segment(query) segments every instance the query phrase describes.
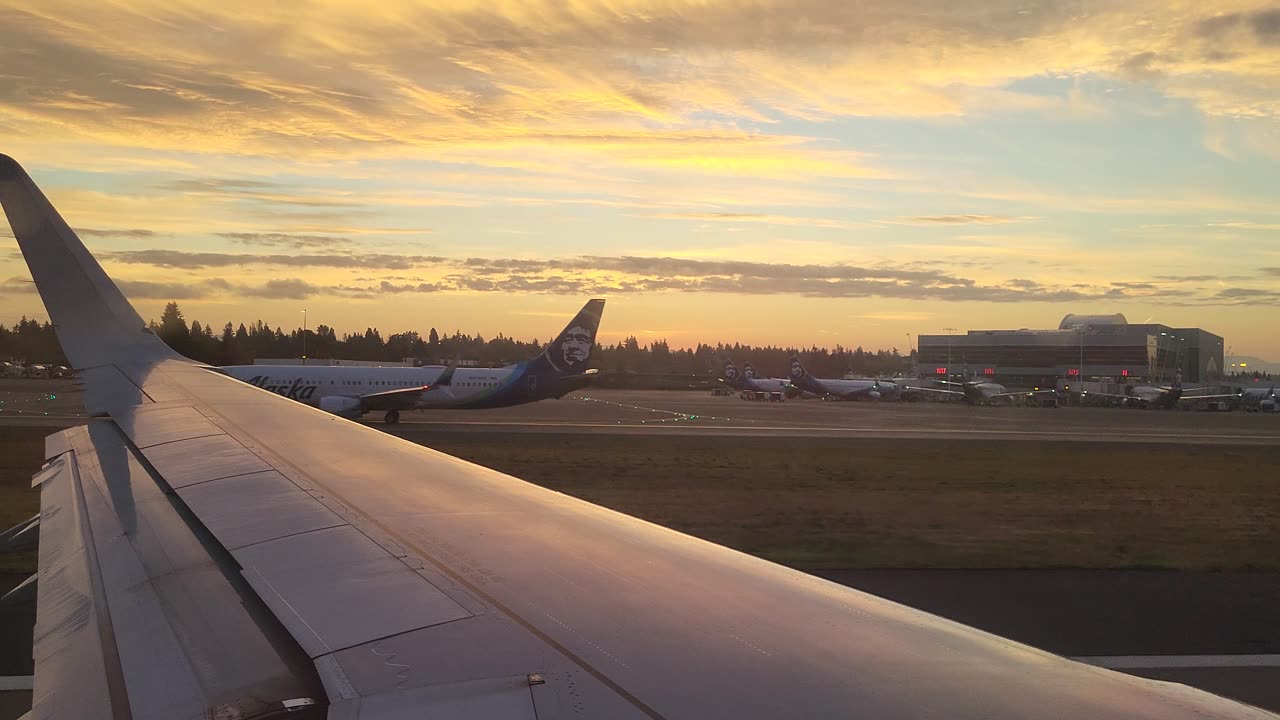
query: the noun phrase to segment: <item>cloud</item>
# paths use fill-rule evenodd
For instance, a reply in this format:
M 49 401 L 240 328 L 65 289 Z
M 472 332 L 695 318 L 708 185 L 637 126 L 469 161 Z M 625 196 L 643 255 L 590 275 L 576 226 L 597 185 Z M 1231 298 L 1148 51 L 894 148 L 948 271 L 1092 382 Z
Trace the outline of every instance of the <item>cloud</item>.
M 532 0 L 474 5 L 443 3 L 375 8 L 335 5 L 245 9 L 234 5 L 84 5 L 54 0 L 34 9 L 7 8 L 0 31 L 4 75 L 0 80 L 0 120 L 21 130 L 45 128 L 84 139 L 167 149 L 266 154 L 276 157 L 424 157 L 510 168 L 538 166 L 551 154 L 593 160 L 577 168 L 679 168 L 691 174 L 808 177 L 867 177 L 866 159 L 834 149 L 730 128 L 775 125 L 780 119 L 821 120 L 843 117 L 943 117 L 1001 112 L 1059 111 L 1072 102 L 1015 90 L 1019 79 L 1146 73 L 1158 63 L 1160 76 L 1149 81 L 1214 113 L 1252 112 L 1280 116 L 1274 92 L 1277 13 L 1257 2 L 1233 2 L 1232 12 L 1213 17 L 1217 3 L 1099 2 L 1083 13 L 1076 4 L 1037 0 L 1016 4 L 956 6 L 935 2 L 838 3 L 825 0 L 763 0 L 745 5 L 727 0 L 639 0 L 602 4 Z M 179 191 L 250 194 L 271 190 L 217 178 Z
M 330 248 L 347 246 L 352 243 L 348 238 L 323 235 L 247 232 L 221 232 L 216 235 L 242 244 L 271 247 L 282 247 L 295 249 Z
M 1280 276 L 1280 267 L 1263 267 L 1259 269 L 1261 273 L 1274 276 Z
M 1215 294 L 1212 299 L 1223 304 L 1236 305 L 1280 305 L 1280 290 L 1253 288 L 1234 287 L 1223 289 Z
M 123 238 L 130 239 L 143 239 L 155 237 L 158 234 L 153 231 L 145 229 L 105 229 L 83 228 L 75 228 L 74 232 L 83 237 Z
M 276 279 L 257 286 L 238 286 L 237 291 L 249 296 L 270 299 L 304 299 L 320 292 L 320 287 L 300 279 Z
M 189 252 L 173 250 L 151 249 L 147 250 L 129 250 L 100 252 L 98 256 L 104 261 L 128 264 L 137 264 L 165 268 L 190 270 L 246 266 L 309 267 L 389 269 L 406 269 L 443 263 L 447 258 L 432 256 L 357 253 L 295 255 L 273 254 L 246 254 L 203 252 Z
M 1166 282 L 1178 283 L 1185 282 L 1191 283 L 1216 281 L 1222 279 L 1219 275 L 1200 274 L 1198 275 L 1161 275 L 1155 276 L 1155 280 Z
M 1280 292 L 1265 287 L 1197 288 L 1194 283 L 1221 280 L 1220 276 L 1158 276 L 1149 281 L 1078 282 L 1058 284 L 1025 278 L 981 280 L 938 268 L 877 265 L 815 264 L 806 265 L 726 260 L 625 256 L 580 256 L 542 260 L 514 258 L 422 258 L 421 266 L 443 273 L 434 278 L 393 275 L 356 278 L 354 282 L 326 284 L 294 278 L 279 278 L 257 283 L 221 278 L 202 278 L 187 282 L 121 279 L 120 284 L 126 295 L 135 299 L 202 299 L 227 296 L 295 300 L 319 296 L 358 300 L 401 295 L 445 292 L 570 295 L 618 295 L 652 293 L 700 293 L 847 298 L 885 298 L 916 301 L 1010 303 L 1115 302 L 1133 301 L 1179 305 L 1273 305 L 1280 299 Z M 238 266 L 249 256 L 230 255 L 211 262 L 200 253 L 189 258 L 153 257 L 163 267 L 191 269 Z M 381 268 L 375 263 L 360 265 L 342 264 L 346 256 L 303 256 L 294 266 Z M 29 290 L 14 277 L 0 289 Z M 263 256 L 264 264 L 291 265 L 273 260 L 281 256 Z M 1280 268 L 1267 267 L 1261 273 L 1280 276 Z M 1194 284 L 1189 288 L 1168 286 L 1175 283 Z
M 210 278 L 187 282 L 161 282 L 141 280 L 117 280 L 117 285 L 130 300 L 198 300 L 230 295 L 269 299 L 303 299 L 322 293 L 326 289 L 299 279 L 278 279 L 259 284 L 249 284 L 232 282 L 222 278 Z
M 1280 223 L 1262 223 L 1247 221 L 1229 221 L 1225 222 L 1208 223 L 1210 227 L 1215 227 L 1242 230 L 1273 231 L 1280 230 Z
M 659 219 L 688 220 L 711 222 L 744 223 L 756 223 L 778 225 L 822 227 L 823 228 L 847 228 L 850 224 L 833 219 L 758 213 L 730 212 L 670 212 L 666 213 L 653 213 L 639 216 Z
M 363 204 L 352 199 L 340 199 L 329 197 L 315 197 L 286 192 L 286 186 L 279 183 L 245 179 L 193 178 L 171 180 L 155 184 L 155 188 L 159 190 L 212 198 L 258 201 L 281 205 L 290 205 L 314 208 L 350 208 Z
M 226 281 L 219 279 L 211 279 L 189 282 L 161 282 L 141 280 L 117 279 L 116 284 L 124 295 L 132 300 L 185 300 L 202 299 L 229 291 L 233 286 Z
M 1125 59 L 1118 67 L 1118 73 L 1123 77 L 1141 80 L 1147 80 L 1158 78 L 1161 74 L 1157 67 L 1160 58 L 1157 53 L 1150 51 L 1137 53 Z
M 11 294 L 32 294 L 36 292 L 34 281 L 29 276 L 13 276 L 8 278 L 2 283 L 0 283 L 0 293 Z
M 891 224 L 932 226 L 930 225 L 959 225 L 976 224 L 981 225 L 1014 223 L 1031 221 L 1037 218 L 978 214 L 958 214 L 950 215 L 903 217 L 880 221 Z

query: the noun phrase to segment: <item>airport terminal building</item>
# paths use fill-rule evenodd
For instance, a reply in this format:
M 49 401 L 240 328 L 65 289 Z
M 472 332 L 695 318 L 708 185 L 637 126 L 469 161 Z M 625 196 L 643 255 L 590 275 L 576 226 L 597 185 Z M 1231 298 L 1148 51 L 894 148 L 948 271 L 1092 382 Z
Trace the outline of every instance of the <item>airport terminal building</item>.
M 1056 330 L 970 330 L 964 335 L 920 335 L 917 365 L 920 375 L 983 377 L 1003 383 L 1049 385 L 1062 378 L 1107 378 L 1122 381 L 1171 383 L 1180 367 L 1185 382 L 1203 382 L 1218 379 L 1223 374 L 1224 338 L 1199 328 L 1176 328 L 1158 324 L 1130 324 L 1123 315 L 1069 315 L 1065 316 Z

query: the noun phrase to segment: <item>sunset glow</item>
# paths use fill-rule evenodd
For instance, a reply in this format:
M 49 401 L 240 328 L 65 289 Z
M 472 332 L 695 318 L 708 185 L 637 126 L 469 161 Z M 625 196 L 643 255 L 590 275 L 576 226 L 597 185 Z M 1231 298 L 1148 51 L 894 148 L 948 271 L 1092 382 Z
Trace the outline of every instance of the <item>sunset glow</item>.
M 704 342 L 906 348 L 906 336 L 955 328 L 1055 327 L 1064 313 L 1125 313 L 1131 321 L 1202 327 L 1224 336 L 1236 354 L 1280 359 L 1280 6 L 1263 2 L 888 2 L 673 0 L 363 3 L 0 2 L 0 151 L 19 159 L 146 318 L 176 299 L 189 319 L 299 325 L 305 307 L 311 320 L 349 332 L 367 327 L 547 337 L 590 296 L 610 299 L 601 340 L 666 338 L 675 347 Z M 0 222 L 0 322 L 45 314 L 7 226 Z

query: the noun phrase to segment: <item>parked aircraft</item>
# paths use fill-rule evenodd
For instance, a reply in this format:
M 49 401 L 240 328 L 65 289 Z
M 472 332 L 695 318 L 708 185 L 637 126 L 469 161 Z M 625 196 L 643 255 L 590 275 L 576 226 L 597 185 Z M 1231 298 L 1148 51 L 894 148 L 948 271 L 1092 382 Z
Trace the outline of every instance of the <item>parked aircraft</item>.
M 264 389 L 346 418 L 357 418 L 369 412 L 383 411 L 385 423 L 398 423 L 401 411 L 433 408 L 474 409 L 511 406 L 561 396 L 585 386 L 596 372 L 588 367 L 605 301 L 601 299 L 588 301 L 568 325 L 542 353 L 526 361 L 501 368 L 417 367 L 301 366 L 226 366 L 219 369 L 224 373 Z
M 1127 385 L 1123 394 L 1098 392 L 1089 395 L 1117 399 L 1124 403 L 1155 409 L 1174 409 L 1185 403 L 1201 400 L 1225 398 L 1239 398 L 1241 393 L 1211 394 L 1185 394 L 1182 382 L 1182 373 L 1179 369 L 1171 386 L 1136 385 Z
M 0 154 L 0 199 L 66 356 L 84 381 L 86 412 L 96 420 L 52 435 L 33 483 L 40 493 L 39 540 L 32 716 L 46 720 L 183 717 L 387 720 L 391 718 L 783 718 L 1087 718 L 1091 720 L 1264 720 L 1275 715 L 1198 690 L 1089 666 L 627 516 L 309 408 L 228 377 L 176 354 L 153 333 L 19 165 Z M 584 461 L 570 471 L 587 474 L 599 470 Z
M 760 376 L 749 361 L 744 363 L 743 373 L 747 379 L 758 386 L 762 387 L 769 392 L 786 392 L 790 385 L 789 379 L 783 378 L 767 378 Z
M 962 382 L 943 380 L 936 381 L 959 389 L 930 387 L 922 385 L 903 384 L 902 392 L 920 392 L 953 395 L 972 405 L 988 405 L 998 398 L 1011 398 L 1017 396 L 1030 396 L 1040 394 L 1053 394 L 1057 391 L 1040 389 L 1010 391 L 1003 385 L 997 382 L 982 380 L 969 380 Z
M 829 379 L 817 378 L 809 374 L 798 356 L 793 355 L 790 360 L 790 382 L 803 391 L 822 396 L 838 397 L 847 400 L 876 400 L 894 398 L 898 395 L 898 387 L 894 382 L 876 379 Z
M 789 384 L 788 380 L 776 378 L 763 378 L 759 376 L 749 362 L 744 364 L 744 369 L 740 372 L 730 358 L 723 358 L 722 382 L 733 389 L 743 391 L 774 393 L 785 392 Z

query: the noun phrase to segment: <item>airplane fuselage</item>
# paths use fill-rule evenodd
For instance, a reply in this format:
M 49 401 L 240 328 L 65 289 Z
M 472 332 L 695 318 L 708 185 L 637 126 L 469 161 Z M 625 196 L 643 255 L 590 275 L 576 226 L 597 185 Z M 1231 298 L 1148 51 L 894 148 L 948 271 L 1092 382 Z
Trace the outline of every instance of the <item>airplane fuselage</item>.
M 809 381 L 813 390 L 818 393 L 854 399 L 882 399 L 894 397 L 898 392 L 898 387 L 895 382 L 870 379 L 825 379 L 809 377 Z
M 544 398 L 559 397 L 583 384 L 567 382 L 563 379 L 544 378 L 541 383 L 535 374 L 528 372 L 528 363 L 519 363 L 501 368 L 456 368 L 448 385 L 434 386 L 446 370 L 445 366 L 401 367 L 312 366 L 257 365 L 221 367 L 221 372 L 266 390 L 315 407 L 326 397 L 360 398 L 390 391 L 430 388 L 421 393 L 406 393 L 398 404 L 400 409 L 427 409 L 438 408 L 471 409 L 507 406 Z

